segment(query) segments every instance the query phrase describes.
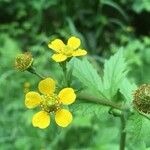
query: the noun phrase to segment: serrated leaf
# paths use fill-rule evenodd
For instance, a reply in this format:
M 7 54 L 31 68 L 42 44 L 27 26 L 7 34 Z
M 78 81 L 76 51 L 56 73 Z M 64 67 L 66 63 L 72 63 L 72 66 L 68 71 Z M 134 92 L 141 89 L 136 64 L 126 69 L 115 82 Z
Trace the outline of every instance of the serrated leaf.
M 126 69 L 126 65 L 123 55 L 123 51 L 121 48 L 117 53 L 108 60 L 105 61 L 104 68 L 104 75 L 103 82 L 104 90 L 105 90 L 104 92 L 108 99 L 112 99 L 115 94 L 117 93 L 117 89 L 118 90 L 122 80 L 123 80 L 127 72 Z
M 76 58 L 74 58 L 71 62 L 70 64 L 72 68 L 73 66 L 73 75 L 79 79 L 81 83 L 89 89 L 89 91 L 91 91 L 93 95 L 101 96 L 102 97 L 106 97 L 102 94 L 103 88 L 103 86 L 102 81 L 96 70 L 92 65 L 87 59 L 88 58 L 86 58 L 82 60 L 80 60 Z
M 100 76 L 98 75 L 97 71 L 87 59 L 87 58 L 80 60 L 76 58 L 75 58 L 71 60 L 69 68 L 73 68 L 73 75 L 78 78 L 83 85 L 89 89 L 90 94 L 101 97 L 102 98 L 109 99 L 113 99 L 119 88 L 122 81 L 123 81 L 126 74 L 127 73 L 126 68 L 126 64 L 123 56 L 123 52 L 121 48 L 117 53 L 108 60 L 105 61 L 104 68 L 104 73 L 103 82 Z
M 129 80 L 126 78 L 125 78 L 121 84 L 120 87 L 120 91 L 125 98 L 127 106 L 128 105 L 130 105 L 133 99 L 133 94 L 134 90 L 138 87 L 134 84 L 131 84 Z

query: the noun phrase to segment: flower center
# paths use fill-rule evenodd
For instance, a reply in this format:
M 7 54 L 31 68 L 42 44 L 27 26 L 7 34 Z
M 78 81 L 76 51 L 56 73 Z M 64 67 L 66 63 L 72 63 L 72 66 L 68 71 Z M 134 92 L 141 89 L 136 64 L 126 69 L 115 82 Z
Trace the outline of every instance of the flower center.
M 42 101 L 40 105 L 40 106 L 42 109 L 43 110 L 49 113 L 50 112 L 54 112 L 60 108 L 61 103 L 59 101 L 59 97 L 55 94 L 51 95 L 43 95 L 42 97 Z
M 70 47 L 66 45 L 66 47 L 65 45 L 62 52 L 64 55 L 68 55 L 66 56 L 71 57 L 73 52 L 73 49 Z

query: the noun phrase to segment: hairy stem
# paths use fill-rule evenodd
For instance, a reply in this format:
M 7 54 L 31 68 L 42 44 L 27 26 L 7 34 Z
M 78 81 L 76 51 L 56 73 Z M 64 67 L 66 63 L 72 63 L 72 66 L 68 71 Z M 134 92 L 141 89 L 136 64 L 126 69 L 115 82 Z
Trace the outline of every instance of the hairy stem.
M 145 114 L 141 113 L 143 112 L 138 112 L 138 113 L 150 121 L 150 117 L 149 117 Z
M 110 107 L 115 109 L 122 110 L 123 110 L 122 106 L 118 104 L 111 102 L 113 101 L 105 100 L 92 96 L 85 95 L 87 96 L 83 95 L 79 95 L 78 99 L 79 97 L 79 99 L 83 99 L 90 102 L 96 103 L 101 105 Z
M 64 77 L 64 83 L 65 85 L 64 86 L 70 87 L 70 82 L 68 76 L 67 67 L 66 66 L 66 62 L 61 62 L 60 65 L 63 71 Z
M 34 74 L 40 78 L 42 79 L 46 78 L 44 76 L 37 72 L 35 68 L 31 67 L 27 70 L 31 73 Z
M 115 117 L 119 117 L 121 121 L 121 129 L 120 142 L 120 146 L 119 150 L 125 150 L 126 138 L 126 131 L 125 133 L 126 122 L 124 114 L 124 107 L 123 109 L 122 105 L 114 103 L 114 102 L 108 100 L 104 100 L 93 96 L 83 95 L 79 95 L 78 99 L 79 97 L 79 99 L 83 99 L 90 102 L 96 103 L 101 105 L 110 107 L 109 113 L 115 116 Z M 121 111 L 122 112 L 118 112 L 112 109 L 116 109 Z
M 44 79 L 44 76 L 43 76 L 37 72 L 33 73 L 39 77 L 39 78 Z

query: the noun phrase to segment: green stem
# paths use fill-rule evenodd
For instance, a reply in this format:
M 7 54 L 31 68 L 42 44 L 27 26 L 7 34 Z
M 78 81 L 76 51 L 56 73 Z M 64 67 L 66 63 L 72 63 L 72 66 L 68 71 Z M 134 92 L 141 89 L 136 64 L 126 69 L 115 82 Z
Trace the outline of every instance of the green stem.
M 64 85 L 68 87 L 70 87 L 70 82 L 68 78 L 68 74 L 66 64 L 68 62 L 63 62 L 61 63 L 60 64 L 60 65 L 63 71 L 64 77 Z
M 126 123 L 124 114 L 122 113 L 121 117 L 120 115 L 121 125 L 121 130 L 120 143 L 120 150 L 125 150 L 126 138 L 126 132 L 125 131 Z
M 83 99 L 88 101 L 91 102 L 96 103 L 101 105 L 110 107 L 109 113 L 116 117 L 120 117 L 121 123 L 121 129 L 120 142 L 120 146 L 119 150 L 125 150 L 126 137 L 125 126 L 126 128 L 126 123 L 124 113 L 124 107 L 123 109 L 122 105 L 120 105 L 108 100 L 104 100 L 96 97 L 85 95 L 87 96 L 83 95 L 79 95 L 79 99 Z M 116 109 L 120 111 L 122 112 L 120 112 L 116 111 L 113 109 Z
M 114 116 L 115 117 L 121 117 L 122 113 L 122 111 L 118 110 L 115 109 L 115 110 L 112 108 L 110 108 L 108 112 L 110 114 Z
M 102 98 L 93 97 L 95 96 L 91 96 L 85 95 L 87 96 L 83 95 L 79 95 L 78 99 L 79 98 L 80 99 L 84 99 L 90 102 L 96 103 L 101 105 L 110 107 L 115 109 L 122 110 L 123 110 L 122 106 L 111 101 L 100 99 Z
M 126 140 L 126 130 L 125 132 L 126 123 L 124 111 L 118 112 L 117 110 L 113 110 L 112 107 L 109 111 L 109 113 L 116 117 L 119 117 L 121 122 L 121 128 L 120 133 L 121 131 L 120 136 L 120 143 L 119 150 L 125 150 Z
M 145 114 L 141 112 L 135 107 L 134 107 L 137 113 L 138 113 L 142 116 L 149 120 L 150 122 L 150 117 L 149 117 Z
M 35 68 L 32 67 L 28 68 L 27 72 L 28 71 L 33 74 L 34 74 L 40 78 L 42 79 L 46 78 L 44 76 L 37 72 Z
M 138 111 L 138 113 L 147 119 L 150 120 L 150 119 L 147 115 L 142 113 Z

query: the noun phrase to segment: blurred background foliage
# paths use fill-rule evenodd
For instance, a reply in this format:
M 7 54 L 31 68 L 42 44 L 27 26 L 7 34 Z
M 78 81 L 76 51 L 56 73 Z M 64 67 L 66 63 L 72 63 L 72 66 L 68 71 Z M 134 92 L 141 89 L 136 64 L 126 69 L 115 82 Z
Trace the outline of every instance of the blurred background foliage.
M 105 59 L 117 51 L 120 47 L 124 47 L 126 59 L 129 65 L 129 79 L 139 85 L 143 83 L 150 83 L 150 26 L 150 0 L 88 0 L 84 1 L 78 0 L 24 0 L 0 0 L 0 76 L 0 150 L 48 150 L 52 149 L 59 150 L 106 150 L 117 150 L 119 141 L 119 126 L 120 122 L 112 116 L 108 114 L 108 109 L 100 106 L 95 106 L 88 104 L 82 107 L 82 105 L 74 110 L 74 114 L 75 118 L 73 123 L 68 128 L 64 129 L 57 127 L 53 122 L 47 130 L 42 130 L 32 127 L 31 122 L 31 118 L 34 111 L 28 111 L 24 105 L 24 94 L 25 90 L 36 90 L 39 78 L 26 72 L 21 74 L 14 69 L 14 59 L 17 53 L 24 51 L 31 51 L 35 59 L 34 63 L 40 72 L 46 76 L 50 75 L 54 78 L 60 80 L 60 69 L 55 63 L 50 60 L 51 53 L 47 46 L 49 41 L 57 37 L 65 40 L 72 35 L 79 37 L 82 41 L 82 46 L 87 49 L 93 62 L 101 66 L 103 65 Z M 150 145 L 148 134 L 145 129 L 149 128 L 147 123 L 141 126 L 141 119 L 138 117 L 129 122 L 133 124 L 133 129 L 128 129 L 131 133 L 128 138 L 127 150 L 146 150 Z M 140 125 L 136 128 L 134 128 L 135 123 Z M 145 131 L 145 135 L 142 131 L 141 130 Z M 94 115 L 88 115 L 92 113 Z M 135 131 L 139 131 L 137 134 Z

